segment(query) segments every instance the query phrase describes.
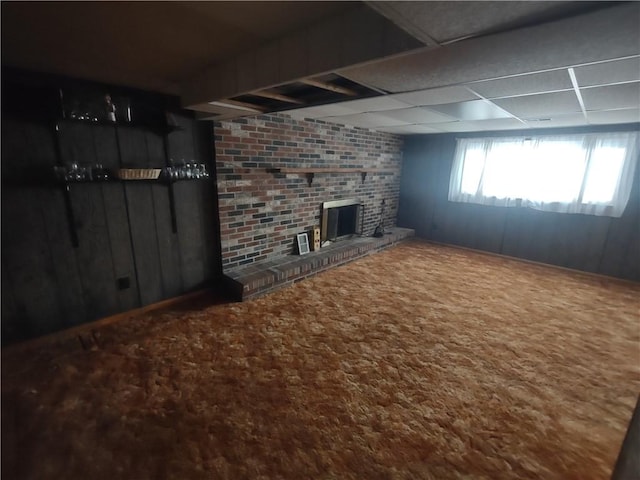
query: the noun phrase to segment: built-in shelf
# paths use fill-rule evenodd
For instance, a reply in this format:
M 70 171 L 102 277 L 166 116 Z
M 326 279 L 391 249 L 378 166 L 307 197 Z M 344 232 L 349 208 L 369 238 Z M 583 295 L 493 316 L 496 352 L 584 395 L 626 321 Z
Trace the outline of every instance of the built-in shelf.
M 12 95 L 2 99 L 2 115 L 44 123 L 52 129 L 56 157 L 53 171 L 38 167 L 9 172 L 3 171 L 1 185 L 9 187 L 58 188 L 63 192 L 71 242 L 74 247 L 79 246 L 71 192 L 75 185 L 94 185 L 120 182 L 128 185 L 139 184 L 157 184 L 167 186 L 173 234 L 178 232 L 175 209 L 174 186 L 177 182 L 207 179 L 209 175 L 204 167 L 198 172 L 188 172 L 188 166 L 173 166 L 169 157 L 168 138 L 170 133 L 179 130 L 184 130 L 171 110 L 178 107 L 165 96 L 91 83 L 59 80 L 49 83 L 32 82 L 28 76 L 25 82 L 20 75 L 3 82 L 3 91 L 11 86 Z M 93 165 L 73 165 L 75 158 L 66 158 L 61 147 L 61 137 L 71 124 L 78 125 L 110 127 L 114 129 L 117 149 L 116 169 Z M 120 178 L 119 172 L 127 169 L 121 158 L 119 134 L 127 129 L 142 129 L 162 137 L 164 158 L 164 165 L 154 169 L 136 169 L 140 175 L 135 178 Z M 28 164 L 35 164 L 38 162 L 24 162 Z
M 160 133 L 169 133 L 176 131 L 185 130 L 180 126 L 167 124 L 159 122 L 158 123 L 133 121 L 128 122 L 118 121 L 114 122 L 102 119 L 89 119 L 71 118 L 67 117 L 65 118 L 61 118 L 57 121 L 72 123 L 102 126 L 108 126 L 122 128 L 137 128 L 146 129 Z
M 64 187 L 74 185 L 90 185 L 116 183 L 139 184 L 152 184 L 168 186 L 175 183 L 189 181 L 207 180 L 207 178 L 171 179 L 162 178 L 154 179 L 127 179 L 111 178 L 104 180 L 76 180 L 62 181 L 54 179 L 46 178 L 12 179 L 7 179 L 3 178 L 1 183 L 2 187 L 13 188 L 41 188 Z
M 274 167 L 266 169 L 268 173 L 293 174 L 303 174 L 307 176 L 309 186 L 312 184 L 315 174 L 328 173 L 360 173 L 363 184 L 368 173 L 376 173 L 393 174 L 390 170 L 382 168 L 366 167 L 345 168 L 335 167 Z
M 2 186 L 11 187 L 65 187 L 76 184 L 100 184 L 121 182 L 132 183 L 146 183 L 168 185 L 179 182 L 188 181 L 205 180 L 209 178 L 208 172 L 195 176 L 191 176 L 173 177 L 169 175 L 166 166 L 156 178 L 121 178 L 118 174 L 118 169 L 105 169 L 101 170 L 103 177 L 90 177 L 88 176 L 80 178 L 58 178 L 56 175 L 46 171 L 34 172 L 20 172 L 20 174 L 8 175 L 4 175 L 2 179 Z M 135 169 L 145 172 L 154 172 L 159 169 Z
M 121 178 L 118 174 L 119 169 L 100 169 L 101 177 L 86 176 L 75 178 L 68 178 L 57 175 L 55 170 L 63 167 L 55 167 L 53 172 L 40 171 L 34 172 L 24 172 L 19 176 L 2 176 L 2 187 L 21 187 L 60 188 L 64 195 L 65 208 L 68 220 L 69 231 L 73 247 L 78 247 L 79 243 L 73 206 L 71 200 L 71 185 L 105 184 L 119 182 L 130 184 L 157 184 L 167 186 L 169 191 L 169 203 L 172 227 L 173 233 L 177 233 L 177 224 L 173 186 L 176 182 L 206 180 L 210 178 L 206 168 L 197 176 L 188 176 L 186 171 L 182 177 L 173 177 L 170 173 L 172 168 L 179 172 L 183 167 L 165 167 L 161 169 L 135 169 L 144 177 L 147 172 L 157 174 L 158 170 L 162 170 L 157 178 Z

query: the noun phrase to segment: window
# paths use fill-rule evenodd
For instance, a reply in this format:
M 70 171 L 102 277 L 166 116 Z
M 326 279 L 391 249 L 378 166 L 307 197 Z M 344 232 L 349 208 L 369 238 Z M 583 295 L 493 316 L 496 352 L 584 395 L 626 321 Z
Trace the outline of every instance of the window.
M 499 206 L 523 206 L 545 211 L 613 216 L 618 217 L 622 215 L 629 198 L 638 157 L 638 132 L 613 133 L 507 138 L 474 138 L 458 139 L 450 181 L 449 200 Z

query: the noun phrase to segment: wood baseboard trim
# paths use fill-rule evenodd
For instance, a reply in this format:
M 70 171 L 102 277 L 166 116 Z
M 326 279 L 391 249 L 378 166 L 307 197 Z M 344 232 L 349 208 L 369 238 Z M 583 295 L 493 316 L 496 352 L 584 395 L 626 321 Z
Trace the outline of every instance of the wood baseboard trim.
M 91 334 L 95 330 L 127 319 L 131 319 L 150 312 L 163 309 L 181 304 L 201 297 L 213 291 L 211 288 L 206 288 L 141 307 L 123 312 L 82 324 L 63 330 L 44 335 L 39 337 L 3 347 L 2 354 L 11 354 L 19 351 L 35 349 L 48 344 L 68 341 L 75 338 L 79 340 L 81 345 L 83 335 Z
M 596 279 L 602 281 L 617 282 L 622 284 L 638 286 L 640 283 L 632 280 L 615 277 L 593 272 L 589 272 L 553 264 L 502 254 L 468 247 L 415 237 L 415 239 L 428 243 L 436 245 L 449 247 L 495 257 L 512 260 L 529 264 L 551 268 L 552 268 L 575 274 L 579 274 L 589 278 Z

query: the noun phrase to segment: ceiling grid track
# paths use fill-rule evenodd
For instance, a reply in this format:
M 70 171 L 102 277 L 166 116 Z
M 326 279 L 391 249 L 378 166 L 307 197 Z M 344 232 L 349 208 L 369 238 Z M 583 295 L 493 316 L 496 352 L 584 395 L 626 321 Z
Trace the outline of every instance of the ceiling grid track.
M 567 70 L 575 93 L 579 104 L 586 121 L 589 122 L 583 98 L 576 77 L 574 68 L 570 68 Z

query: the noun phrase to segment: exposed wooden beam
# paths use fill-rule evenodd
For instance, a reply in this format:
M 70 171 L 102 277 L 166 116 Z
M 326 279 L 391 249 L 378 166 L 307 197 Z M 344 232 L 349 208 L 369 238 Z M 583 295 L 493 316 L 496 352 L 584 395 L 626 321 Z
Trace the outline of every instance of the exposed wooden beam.
M 304 84 L 312 86 L 337 93 L 350 96 L 357 96 L 358 93 L 350 89 L 343 87 L 311 79 L 300 79 L 298 81 Z
M 264 107 L 249 103 L 235 100 L 225 99 L 220 101 L 214 102 L 208 102 L 212 105 L 217 105 L 228 108 L 235 108 L 239 110 L 251 111 L 253 112 L 262 113 L 266 112 L 267 109 Z
M 249 94 L 252 95 L 270 99 L 278 100 L 279 101 L 301 105 L 305 104 L 305 102 L 295 98 L 277 93 L 272 91 L 266 90 L 262 90 L 258 91 L 254 91 Z

